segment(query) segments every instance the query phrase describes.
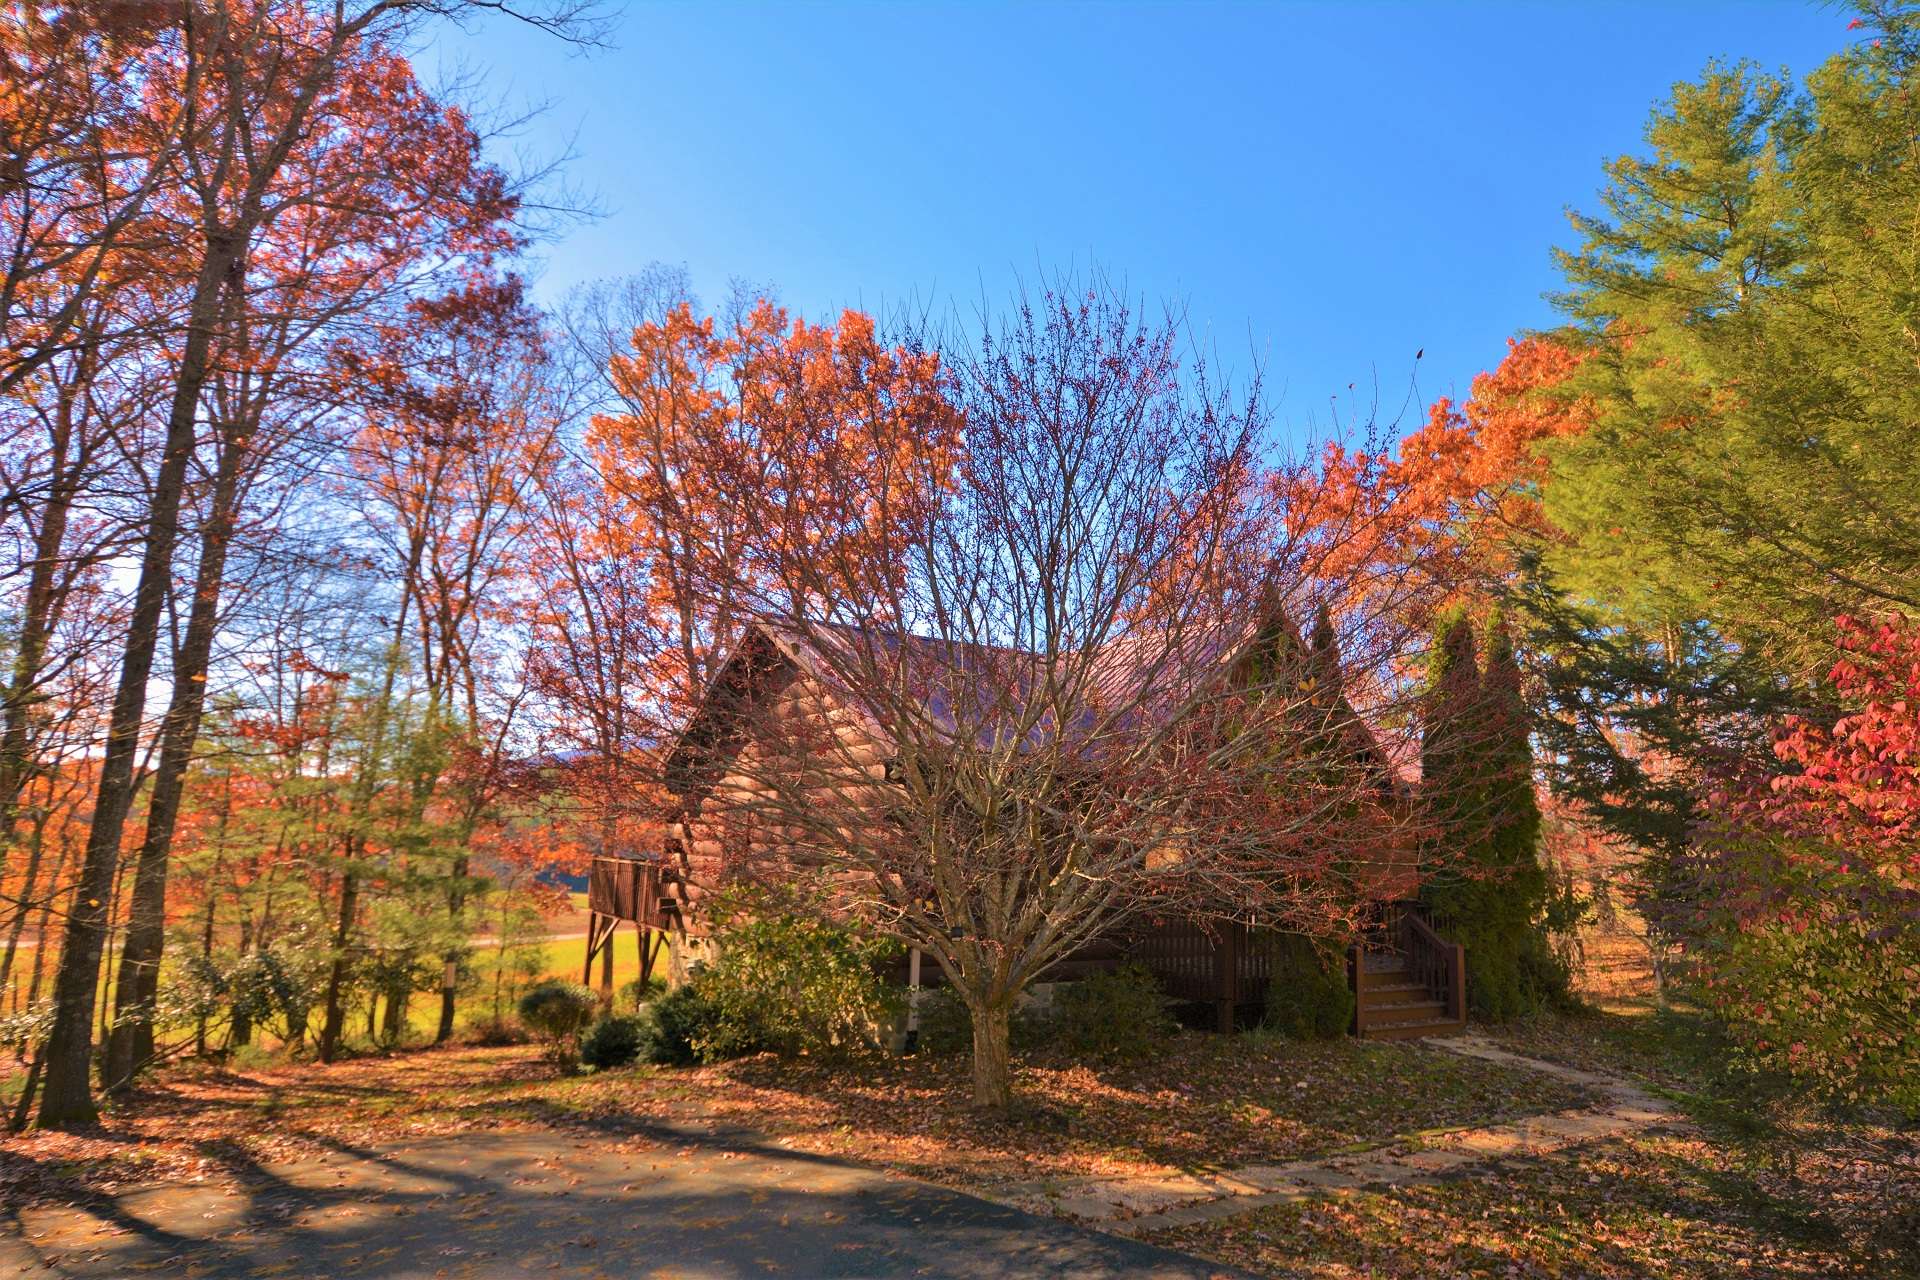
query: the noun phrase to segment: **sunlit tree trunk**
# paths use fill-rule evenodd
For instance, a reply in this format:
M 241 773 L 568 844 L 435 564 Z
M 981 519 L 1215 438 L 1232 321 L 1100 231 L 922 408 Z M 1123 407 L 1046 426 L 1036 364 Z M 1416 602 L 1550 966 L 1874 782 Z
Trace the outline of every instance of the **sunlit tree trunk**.
M 126 650 L 111 710 L 94 809 L 72 913 L 67 923 L 55 985 L 55 1017 L 49 1036 L 38 1122 L 45 1128 L 92 1122 L 98 1115 L 91 1088 L 92 1024 L 107 929 L 106 908 L 119 865 L 120 842 L 137 785 L 134 768 L 141 745 L 148 683 L 159 644 L 162 616 L 172 584 L 172 562 L 178 539 L 180 510 L 193 449 L 200 396 L 210 371 L 209 359 L 221 294 L 238 259 L 234 236 L 211 236 L 196 285 L 160 463 L 155 470 L 146 523 L 147 536 L 126 633 Z
M 325 1011 L 319 1053 L 320 1061 L 330 1063 L 335 1059 L 344 1022 L 344 985 L 348 963 L 347 948 L 351 938 L 358 893 L 358 876 L 350 865 L 343 876 L 340 906 L 334 938 L 334 955 L 330 969 L 325 998 Z M 358 853 L 350 842 L 347 854 L 350 864 Z
M 1012 1094 L 1012 1078 L 1010 1037 L 1011 1009 L 1009 1002 L 999 1001 L 970 1007 L 973 1032 L 972 1076 L 973 1104 L 978 1107 L 1002 1112 L 1010 1106 Z
M 162 724 L 161 747 L 137 868 L 117 985 L 114 1017 L 102 1070 L 102 1083 L 110 1091 L 125 1091 L 154 1055 L 153 1015 L 165 935 L 165 892 L 173 839 L 204 706 L 208 668 L 219 617 L 219 603 L 249 431 L 225 443 L 202 545 L 184 643 L 175 660 L 170 704 Z

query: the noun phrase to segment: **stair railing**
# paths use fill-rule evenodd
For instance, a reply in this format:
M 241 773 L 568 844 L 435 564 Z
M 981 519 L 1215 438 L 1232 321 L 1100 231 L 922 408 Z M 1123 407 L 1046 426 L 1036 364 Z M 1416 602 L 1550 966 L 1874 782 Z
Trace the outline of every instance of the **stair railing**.
M 1418 983 L 1443 1005 L 1449 1020 L 1465 1022 L 1465 947 L 1444 938 L 1415 910 L 1402 912 L 1400 920 L 1400 943 L 1410 980 Z

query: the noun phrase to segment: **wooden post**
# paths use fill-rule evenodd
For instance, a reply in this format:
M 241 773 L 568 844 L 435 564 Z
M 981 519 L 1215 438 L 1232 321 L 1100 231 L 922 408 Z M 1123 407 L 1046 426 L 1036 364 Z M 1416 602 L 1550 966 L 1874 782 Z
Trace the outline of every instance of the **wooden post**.
M 910 948 L 909 965 L 909 989 L 904 1046 L 905 1053 L 917 1052 L 919 1039 L 919 1007 L 922 985 L 922 952 L 918 947 Z
M 589 912 L 589 928 L 583 966 L 582 985 L 589 985 L 591 981 L 592 964 L 599 927 L 600 916 L 596 913 Z
M 1231 1033 L 1234 1029 L 1235 1012 L 1238 999 L 1238 924 L 1222 925 L 1220 938 L 1215 947 L 1216 976 L 1218 985 L 1217 1029 L 1223 1033 Z
M 642 924 L 637 928 L 639 957 L 639 983 L 643 998 L 651 977 L 654 948 L 654 938 L 652 930 Z
M 1466 1018 L 1466 973 L 1464 945 L 1455 943 L 1451 949 L 1451 969 L 1449 985 L 1449 1005 L 1448 1016 L 1453 1020 L 1464 1023 Z
M 1363 1032 L 1363 1016 L 1365 1005 L 1366 975 L 1366 949 L 1357 943 L 1350 946 L 1349 957 L 1351 983 L 1355 998 L 1352 1031 L 1356 1037 Z
M 616 916 L 607 920 L 601 956 L 601 971 L 600 990 L 603 1002 L 610 1005 L 613 998 L 613 972 L 615 935 L 619 921 Z

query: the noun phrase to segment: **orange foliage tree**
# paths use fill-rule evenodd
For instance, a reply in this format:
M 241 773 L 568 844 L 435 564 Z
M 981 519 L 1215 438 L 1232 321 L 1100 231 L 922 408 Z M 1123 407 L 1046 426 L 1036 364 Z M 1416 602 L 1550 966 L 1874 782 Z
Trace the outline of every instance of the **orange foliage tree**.
M 468 121 L 423 90 L 395 45 L 411 7 L 394 3 L 318 7 L 298 0 L 253 0 L 171 9 L 140 58 L 141 107 L 159 120 L 183 119 L 177 146 L 164 150 L 165 177 L 128 240 L 130 261 L 168 281 L 179 320 L 156 357 L 167 365 L 171 400 L 150 461 L 148 499 L 139 521 L 142 544 L 79 890 L 64 940 L 38 1118 L 45 1125 L 85 1122 L 95 1114 L 89 1074 L 93 1008 L 121 839 L 136 790 L 135 762 L 145 739 L 145 706 L 184 522 L 183 505 L 208 389 L 221 372 L 260 357 L 251 326 L 284 316 L 300 316 L 311 331 L 384 290 L 405 287 L 409 268 L 429 252 L 483 254 L 511 244 L 512 195 L 502 175 L 479 159 L 480 140 Z M 183 771 L 199 716 L 198 681 L 176 679 L 167 752 Z M 219 556 L 205 546 L 195 599 L 219 597 Z M 164 876 L 164 849 L 145 861 L 149 893 Z
M 1289 511 L 1283 497 L 1310 487 L 1310 466 L 1270 479 L 1266 411 L 1257 389 L 1231 396 L 1179 360 L 1185 337 L 1174 322 L 1143 319 L 1110 291 L 1062 287 L 1015 303 L 1004 322 L 943 348 L 938 385 L 894 384 L 886 413 L 854 415 L 798 394 L 785 406 L 822 416 L 787 439 L 837 441 L 809 458 L 798 493 L 749 489 L 726 507 L 759 560 L 723 585 L 758 621 L 738 669 L 744 685 L 768 670 L 778 696 L 721 698 L 670 758 L 690 879 L 820 873 L 832 887 L 831 907 L 929 956 L 972 1016 L 974 1100 L 997 1109 L 1010 1104 L 1009 1017 L 1029 983 L 1090 941 L 1160 912 L 1242 920 L 1325 934 L 1351 924 L 1375 895 L 1392 892 L 1419 814 L 1400 800 L 1391 752 L 1361 725 L 1340 677 L 1379 665 L 1382 651 L 1307 644 L 1295 624 L 1319 602 L 1365 598 L 1367 562 L 1343 556 L 1345 532 L 1313 525 L 1331 503 Z M 955 452 L 897 452 L 883 436 L 919 421 L 922 442 L 958 430 Z
M 1584 430 L 1591 416 L 1586 405 L 1556 393 L 1585 358 L 1581 352 L 1549 337 L 1510 340 L 1508 354 L 1495 370 L 1477 375 L 1464 405 L 1444 398 L 1432 405 L 1427 421 L 1391 449 L 1352 450 L 1337 444 L 1328 446 L 1321 464 L 1327 484 L 1312 483 L 1316 498 L 1307 522 L 1346 531 L 1344 557 L 1404 565 L 1421 587 L 1407 597 L 1428 615 L 1464 595 L 1478 595 L 1511 578 L 1523 546 L 1554 535 L 1541 507 L 1541 487 L 1547 476 L 1546 443 Z
M 949 474 L 957 457 L 960 420 L 943 398 L 938 361 L 931 353 L 883 343 L 871 318 L 849 310 L 832 325 L 810 325 L 763 298 L 735 305 L 726 320 L 698 314 L 677 280 L 649 291 L 629 290 L 622 307 L 601 310 L 588 359 L 604 360 L 604 403 L 584 431 L 584 458 L 543 478 L 544 516 L 532 563 L 541 583 L 531 649 L 557 751 L 554 772 L 584 801 L 601 849 L 659 846 L 658 752 L 702 698 L 715 669 L 773 581 L 772 564 L 797 549 L 850 566 L 891 564 L 905 549 L 904 531 L 926 514 L 924 498 L 903 506 L 890 477 Z

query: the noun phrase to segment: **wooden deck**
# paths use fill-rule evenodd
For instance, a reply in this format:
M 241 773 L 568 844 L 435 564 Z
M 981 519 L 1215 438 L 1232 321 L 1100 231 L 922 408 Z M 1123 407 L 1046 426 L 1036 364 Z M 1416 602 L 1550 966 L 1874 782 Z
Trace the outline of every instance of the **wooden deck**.
M 1349 983 L 1356 996 L 1352 1033 L 1366 1038 L 1392 1039 L 1457 1032 L 1465 1027 L 1465 948 L 1444 939 L 1413 905 L 1400 906 L 1376 936 L 1352 949 L 1348 963 Z M 1226 1032 L 1257 1018 L 1264 1010 L 1272 982 L 1287 980 L 1284 972 L 1276 973 L 1272 952 L 1252 940 L 1245 926 L 1218 921 L 1206 927 L 1195 921 L 1170 920 L 1143 932 L 1127 950 L 1127 958 L 1147 965 L 1172 999 L 1211 1006 L 1215 1028 Z
M 624 922 L 637 926 L 641 984 L 651 980 L 654 954 L 652 933 L 670 928 L 678 906 L 668 892 L 663 863 L 645 859 L 601 856 L 590 863 L 588 890 L 589 925 L 582 984 L 591 984 L 595 956 L 601 959 L 600 991 L 604 999 L 612 998 L 613 947 L 618 926 Z

